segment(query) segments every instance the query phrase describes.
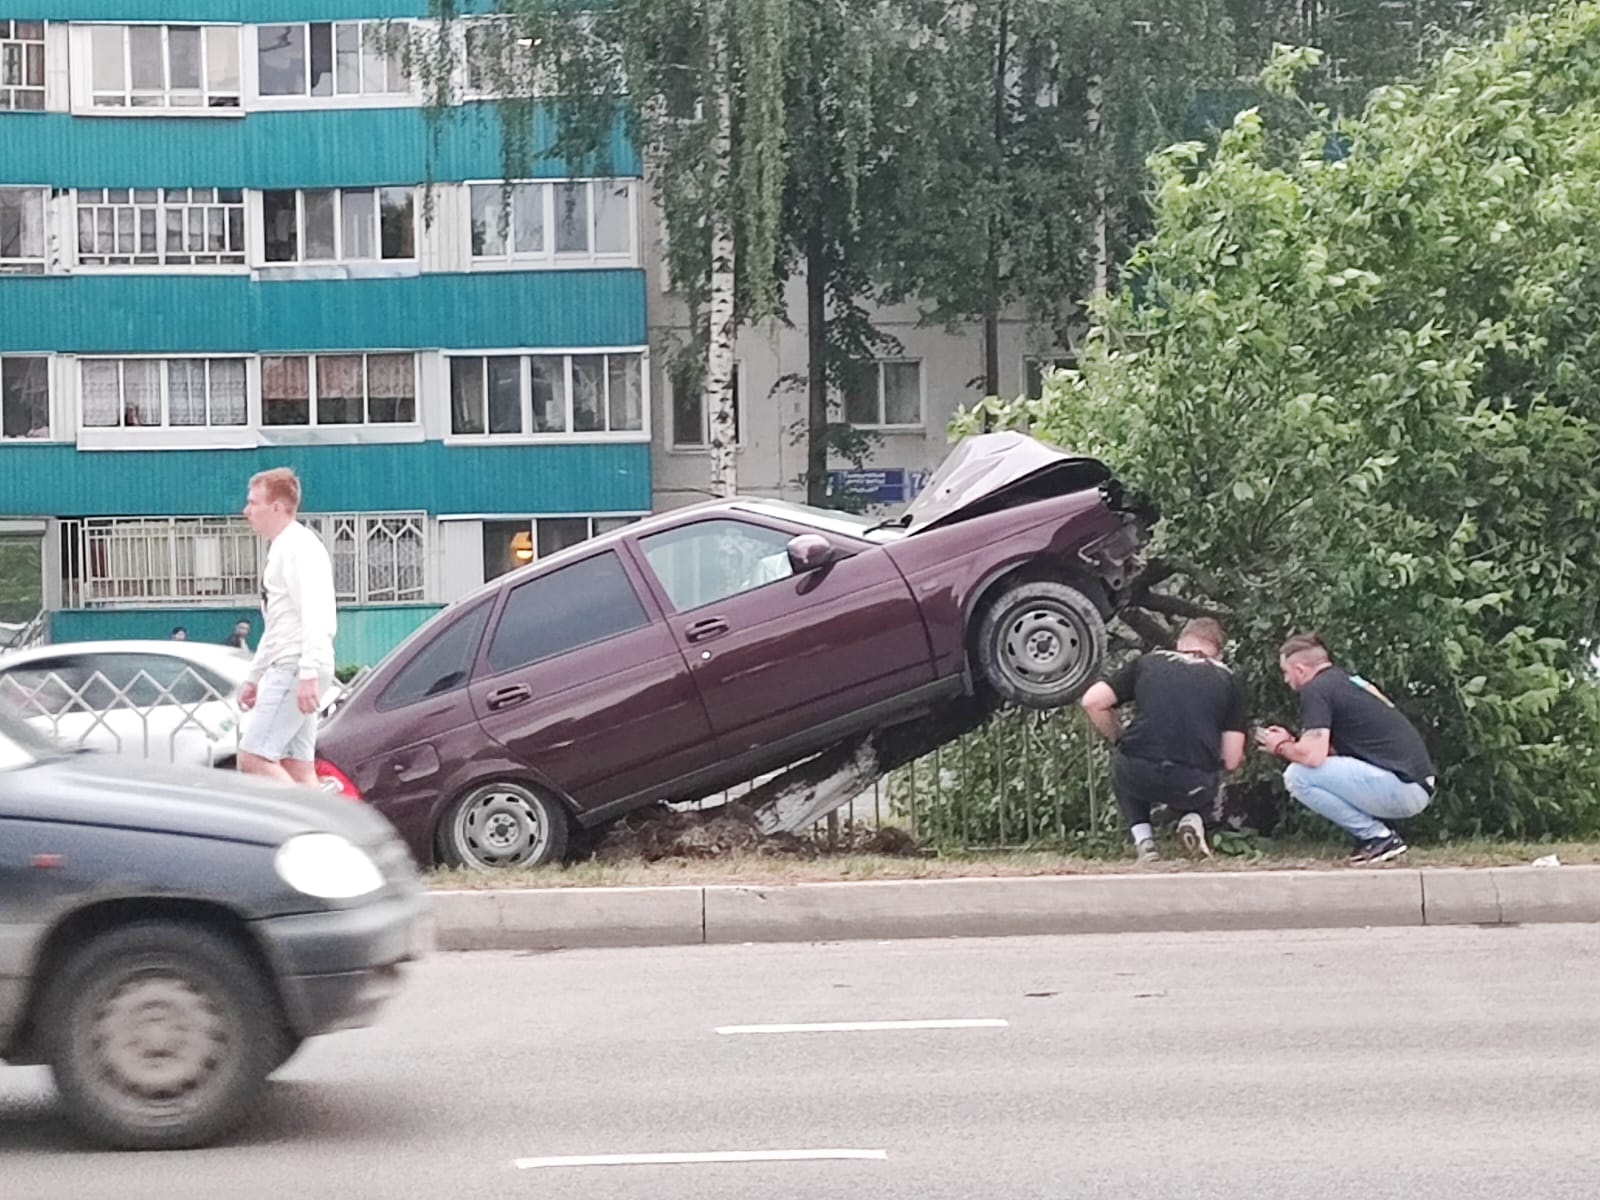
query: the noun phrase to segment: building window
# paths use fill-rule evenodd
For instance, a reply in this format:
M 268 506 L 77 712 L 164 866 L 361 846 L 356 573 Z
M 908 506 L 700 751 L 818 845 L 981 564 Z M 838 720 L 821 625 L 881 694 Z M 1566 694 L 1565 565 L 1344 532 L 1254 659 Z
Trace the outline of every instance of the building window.
M 243 194 L 239 189 L 181 188 L 173 189 L 79 189 L 77 193 L 78 264 L 88 266 L 207 266 L 245 263 L 245 229 Z
M 710 443 L 710 415 L 705 400 L 702 365 L 679 355 L 668 375 L 669 403 L 672 421 L 672 445 L 674 449 L 689 450 L 705 449 Z M 742 445 L 743 404 L 741 378 L 743 371 L 742 363 L 735 361 L 731 379 L 734 405 L 734 437 L 736 445 Z
M 845 389 L 844 404 L 846 421 L 854 426 L 900 428 L 922 427 L 923 422 L 921 361 L 880 360 L 870 364 L 863 364 Z
M 637 352 L 558 355 L 450 356 L 451 433 L 460 436 L 509 436 L 635 432 L 644 430 L 643 357 Z
M 475 264 L 490 265 L 498 263 L 569 265 L 577 261 L 634 261 L 635 249 L 632 181 L 609 179 L 566 182 L 481 183 L 468 185 L 471 214 L 471 255 Z
M 533 517 L 514 520 L 483 521 L 482 528 L 484 579 L 485 583 L 529 562 L 543 559 L 594 537 L 621 528 L 638 520 L 636 516 L 610 517 Z
M 1076 359 L 1068 354 L 1061 356 L 1028 356 L 1023 359 L 1024 379 L 1024 395 L 1030 399 L 1038 399 L 1042 397 L 1044 376 L 1047 371 L 1073 369 L 1076 365 Z
M 265 262 L 269 264 L 334 261 L 414 260 L 414 187 L 387 187 L 373 189 L 268 190 L 262 193 Z
M 264 25 L 257 29 L 259 92 L 264 97 L 340 97 L 402 95 L 410 92 L 410 79 L 404 62 L 409 26 L 406 22 L 349 21 Z
M 89 27 L 90 68 L 89 83 L 91 105 L 96 108 L 125 108 L 151 110 L 239 110 L 241 105 L 239 27 L 230 25 L 94 25 Z
M 343 603 L 368 604 L 421 602 L 425 597 L 426 538 L 426 514 L 417 513 L 343 514 L 303 516 L 300 520 L 319 535 L 329 551 L 333 569 L 336 599 Z
M 45 38 L 43 21 L 0 19 L 0 110 L 23 111 L 42 111 L 45 106 Z
M 0 439 L 46 439 L 50 437 L 49 361 L 43 356 L 7 356 L 0 359 Z
M 40 274 L 46 270 L 46 252 L 45 219 L 47 192 L 41 188 L 0 187 L 0 273 L 15 274 Z
M 274 356 L 264 356 L 261 361 L 262 425 L 272 427 L 313 427 L 408 424 L 416 421 L 416 383 L 414 355 L 407 353 L 375 353 Z
M 245 426 L 247 419 L 246 360 L 242 358 L 93 358 L 81 360 L 81 422 L 84 428 L 196 428 Z
M 501 17 L 482 17 L 465 22 L 463 61 L 465 65 L 464 98 L 471 99 L 525 98 L 540 94 L 546 81 L 538 69 L 542 38 L 531 34 L 512 20 Z

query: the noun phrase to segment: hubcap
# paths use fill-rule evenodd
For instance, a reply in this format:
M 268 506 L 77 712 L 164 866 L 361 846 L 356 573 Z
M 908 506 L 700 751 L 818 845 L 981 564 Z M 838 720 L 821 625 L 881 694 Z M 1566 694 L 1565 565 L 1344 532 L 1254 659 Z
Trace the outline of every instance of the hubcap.
M 1080 671 L 1085 660 L 1087 635 L 1072 614 L 1050 605 L 1036 604 L 1018 611 L 1002 629 L 1002 664 L 1008 672 L 1021 683 L 1033 687 L 1052 685 Z
M 123 1094 L 147 1101 L 175 1101 L 198 1089 L 214 1074 L 228 1047 L 222 1018 L 211 999 L 187 981 L 174 976 L 152 975 L 125 981 L 101 1006 L 94 1017 L 93 1042 L 107 1079 Z
M 456 841 L 462 857 L 469 862 L 488 867 L 506 867 L 524 864 L 538 858 L 548 839 L 548 830 L 536 804 L 519 792 L 506 789 L 495 789 L 480 796 L 463 807 L 456 821 Z

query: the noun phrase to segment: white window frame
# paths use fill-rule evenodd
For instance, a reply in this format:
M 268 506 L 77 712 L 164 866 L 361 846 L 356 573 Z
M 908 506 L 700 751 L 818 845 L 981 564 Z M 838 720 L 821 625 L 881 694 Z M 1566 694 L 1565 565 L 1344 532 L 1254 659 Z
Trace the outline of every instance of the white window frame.
M 413 350 L 342 350 L 311 352 L 288 352 L 259 355 L 261 380 L 258 428 L 263 434 L 302 431 L 315 429 L 343 431 L 370 430 L 419 430 L 422 422 L 422 375 L 417 352 Z M 344 358 L 359 357 L 362 361 L 363 396 L 362 420 L 358 422 L 318 422 L 319 403 L 317 361 L 323 358 Z M 375 421 L 371 419 L 371 392 L 369 359 L 374 356 L 387 357 L 410 357 L 412 366 L 413 412 L 409 421 Z M 268 423 L 264 377 L 269 359 L 287 359 L 302 358 L 307 360 L 307 390 L 308 420 L 304 423 Z
M 245 191 L 237 188 L 96 188 L 74 190 L 72 197 L 73 254 L 77 269 L 89 272 L 147 272 L 153 270 L 204 273 L 241 273 L 249 270 L 249 223 Z M 154 210 L 157 247 L 154 255 L 84 253 L 81 226 L 85 207 L 96 210 L 145 209 Z M 239 241 L 237 249 L 220 252 L 169 251 L 167 247 L 167 222 L 173 213 L 181 214 L 186 234 L 189 220 L 196 209 L 206 213 L 214 209 L 222 211 L 226 239 L 229 211 L 237 208 L 239 219 Z M 106 257 L 127 258 L 141 261 L 106 263 L 85 260 Z M 217 259 L 212 262 L 171 262 L 168 257 Z M 194 192 L 211 191 L 213 200 L 191 199 Z M 170 199 L 174 192 L 187 192 L 191 198 Z M 221 200 L 222 193 L 236 193 L 238 200 Z M 127 198 L 120 200 L 110 199 L 111 194 L 120 192 Z M 99 193 L 102 199 L 85 199 L 88 193 Z M 135 199 L 141 193 L 149 193 L 155 199 Z
M 926 373 L 924 361 L 920 358 L 901 356 L 875 359 L 872 364 L 877 378 L 877 408 L 878 420 L 874 422 L 857 422 L 850 419 L 847 398 L 841 395 L 840 400 L 843 418 L 854 428 L 893 432 L 921 431 L 925 429 L 927 416 Z M 887 409 L 885 366 L 895 364 L 915 364 L 918 369 L 918 420 L 913 423 L 890 423 L 886 421 Z
M 56 416 L 54 406 L 55 394 L 54 363 L 48 354 L 0 352 L 0 442 L 35 442 L 55 440 Z M 6 372 L 5 363 L 23 360 L 43 362 L 45 369 L 45 405 L 46 425 L 44 434 L 40 437 L 30 433 L 18 435 L 7 435 L 4 430 L 3 389 Z
M 406 74 L 404 88 L 390 90 L 387 77 L 383 91 L 368 90 L 366 49 L 369 37 L 375 41 L 393 36 L 409 42 L 414 38 L 416 22 L 403 18 L 379 18 L 318 21 L 288 20 L 263 22 L 250 26 L 245 40 L 248 88 L 251 108 L 257 111 L 315 108 L 410 107 L 419 104 L 418 82 L 410 73 Z M 267 94 L 262 89 L 260 56 L 263 30 L 280 26 L 301 27 L 305 55 L 304 90 L 297 94 Z M 328 26 L 333 63 L 330 94 L 311 96 L 310 47 L 312 26 Z M 339 36 L 353 27 L 360 42 L 357 58 L 360 88 L 356 91 L 339 91 Z M 401 46 L 398 56 L 400 71 L 405 72 L 406 50 Z M 383 61 L 389 65 L 397 60 L 386 54 Z
M 45 21 L 10 18 L 0 18 L 0 112 L 44 112 L 47 106 L 49 42 Z M 38 83 L 31 82 L 28 77 L 30 47 L 37 47 Z M 38 105 L 18 106 L 18 96 L 30 96 L 37 94 Z M 31 27 L 38 29 L 38 38 L 22 36 L 17 27 Z M 7 61 L 15 67 L 15 77 L 9 81 L 6 77 Z
M 248 355 L 195 354 L 191 355 L 82 355 L 75 360 L 78 379 L 76 420 L 79 430 L 95 434 L 134 432 L 134 436 L 142 436 L 145 430 L 155 434 L 168 434 L 174 431 L 199 432 L 223 432 L 236 435 L 251 429 L 250 390 L 250 364 Z M 124 365 L 130 362 L 154 362 L 160 364 L 161 400 L 161 419 L 159 423 L 130 425 L 126 421 L 128 403 L 125 390 Z M 172 363 L 199 361 L 207 364 L 206 423 L 180 424 L 171 421 L 172 384 Z M 90 365 L 105 362 L 118 363 L 119 390 L 122 394 L 117 423 L 113 424 L 90 424 L 85 410 L 86 390 L 83 371 Z M 211 364 L 217 362 L 237 363 L 244 372 L 244 419 L 239 422 L 212 422 Z
M 677 425 L 676 385 L 670 370 L 664 373 L 663 388 L 666 403 L 664 417 L 669 430 L 668 450 L 672 453 L 691 455 L 704 455 L 710 449 L 710 413 L 702 395 L 699 441 L 689 441 L 681 437 Z M 748 412 L 744 361 L 735 359 L 732 377 L 736 390 L 736 449 L 743 450 L 747 444 Z
M 430 523 L 424 511 L 395 511 L 363 513 L 340 512 L 304 515 L 298 519 L 322 539 L 333 561 L 336 599 L 339 603 L 364 606 L 427 604 L 430 593 L 429 581 Z M 374 568 L 383 566 L 381 559 L 375 564 L 371 550 L 372 535 L 376 532 L 391 534 L 385 526 L 398 527 L 399 534 L 414 533 L 418 541 L 419 577 L 414 585 L 403 589 L 399 585 L 399 567 L 396 561 L 394 580 L 386 587 L 374 586 Z M 354 587 L 340 587 L 339 576 L 347 557 L 353 574 Z M 344 534 L 349 534 L 350 549 L 347 553 L 340 544 Z
M 649 442 L 651 434 L 651 413 L 650 358 L 646 347 L 528 348 L 445 352 L 443 373 L 444 437 L 446 444 L 468 445 L 532 443 Z M 484 433 L 457 433 L 454 429 L 453 363 L 458 360 L 484 360 L 517 356 L 519 363 L 520 432 L 514 433 L 488 433 L 487 380 L 484 368 Z M 565 393 L 564 428 L 560 431 L 532 433 L 533 402 L 532 397 L 531 358 L 562 358 Z M 608 429 L 574 432 L 573 358 L 606 356 L 606 394 L 601 403 Z M 639 358 L 640 400 L 640 429 L 610 430 L 610 357 L 635 357 Z
M 453 49 L 458 66 L 454 92 L 466 102 L 499 100 L 505 97 L 485 80 L 480 87 L 480 81 L 474 79 L 471 64 L 473 57 L 469 50 L 474 31 L 493 26 L 509 27 L 513 20 L 505 15 L 486 15 L 458 18 Z M 521 38 L 507 38 L 501 48 L 502 57 L 508 56 L 514 49 L 537 52 L 543 49 L 543 38 L 534 37 L 531 41 L 525 36 Z M 528 99 L 553 94 L 555 80 L 547 73 L 536 73 L 536 81 Z
M 485 526 L 490 524 L 507 525 L 520 525 L 529 533 L 529 557 L 512 565 L 511 570 L 566 552 L 607 533 L 613 532 L 644 519 L 648 513 L 570 513 L 541 513 L 485 516 L 474 519 L 482 543 Z M 587 532 L 580 542 L 546 556 L 539 553 L 539 527 L 541 522 L 572 521 L 586 521 Z M 609 527 L 599 528 L 602 523 Z
M 0 275 L 22 274 L 27 275 L 45 274 L 49 271 L 51 243 L 51 193 L 48 187 L 32 185 L 7 185 L 0 186 L 0 192 L 8 193 L 17 192 L 34 194 L 39 206 L 40 253 L 37 257 L 26 255 L 0 258 Z
M 1041 380 L 1045 371 L 1076 368 L 1077 357 L 1066 350 L 1055 353 L 1024 354 L 1021 360 L 1021 394 L 1026 398 L 1039 398 L 1030 391 L 1030 370 L 1038 369 Z
M 78 115 L 171 117 L 176 116 L 239 118 L 245 114 L 245 95 L 242 26 L 230 23 L 172 21 L 168 22 L 89 22 L 72 24 L 72 111 Z M 201 41 L 200 88 L 181 90 L 181 95 L 197 97 L 199 103 L 190 105 L 172 104 L 170 30 L 199 29 Z M 150 28 L 161 30 L 163 87 L 159 93 L 132 88 L 131 29 Z M 121 30 L 122 51 L 122 87 L 117 93 L 94 87 L 94 31 L 107 29 Z M 209 81 L 212 38 L 225 39 L 232 36 L 236 76 L 236 87 L 213 91 Z M 120 96 L 123 103 L 111 104 L 97 103 L 97 97 Z M 133 104 L 135 97 L 160 97 L 157 104 Z
M 462 252 L 472 271 L 544 269 L 569 269 L 575 267 L 631 267 L 640 265 L 639 203 L 642 190 L 639 179 L 631 177 L 584 177 L 551 179 L 525 179 L 510 181 L 510 188 L 541 187 L 542 249 L 536 252 L 515 250 L 515 229 L 508 224 L 503 253 L 479 255 L 473 253 L 474 192 L 478 189 L 505 190 L 507 181 L 473 180 L 463 185 L 464 222 Z M 587 184 L 587 251 L 556 251 L 556 197 L 559 186 Z M 625 251 L 596 251 L 596 189 L 626 187 L 628 245 Z
M 247 193 L 247 224 L 252 223 L 258 232 L 251 235 L 253 264 L 259 269 L 311 267 L 341 264 L 387 264 L 416 266 L 419 262 L 421 234 L 418 209 L 418 185 L 395 184 L 361 188 L 270 189 Z M 293 193 L 295 200 L 296 224 L 296 256 L 291 259 L 268 259 L 265 202 L 267 193 Z M 411 255 L 402 257 L 383 256 L 382 194 L 387 191 L 405 191 L 411 194 Z M 306 242 L 306 196 L 308 192 L 330 192 L 334 198 L 334 256 L 330 258 L 307 258 L 305 254 Z M 370 193 L 373 198 L 372 231 L 375 256 L 348 257 L 345 248 L 345 207 L 349 194 Z

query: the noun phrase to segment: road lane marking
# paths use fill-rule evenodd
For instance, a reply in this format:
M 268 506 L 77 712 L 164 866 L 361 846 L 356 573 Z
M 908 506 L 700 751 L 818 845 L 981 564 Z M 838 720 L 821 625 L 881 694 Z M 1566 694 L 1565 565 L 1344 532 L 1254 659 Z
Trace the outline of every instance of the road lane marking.
M 717 1027 L 715 1032 L 721 1035 L 778 1034 L 821 1032 L 868 1032 L 910 1030 L 999 1028 L 1008 1027 L 1008 1021 L 1002 1019 L 982 1018 L 974 1019 L 910 1020 L 858 1022 L 837 1022 L 790 1024 L 736 1025 Z
M 862 1160 L 885 1161 L 888 1153 L 881 1149 L 832 1149 L 815 1149 L 620 1154 L 523 1158 L 514 1161 L 517 1169 L 535 1169 L 610 1166 L 745 1163 L 832 1160 Z

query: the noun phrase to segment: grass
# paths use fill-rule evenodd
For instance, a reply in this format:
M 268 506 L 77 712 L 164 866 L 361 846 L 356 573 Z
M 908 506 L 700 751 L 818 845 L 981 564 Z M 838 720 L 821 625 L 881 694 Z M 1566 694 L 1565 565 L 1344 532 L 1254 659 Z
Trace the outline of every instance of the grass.
M 947 852 L 907 857 L 846 853 L 808 859 L 744 853 L 709 859 L 669 859 L 656 862 L 586 862 L 489 874 L 458 870 L 432 871 L 430 885 L 440 889 L 549 888 L 732 884 L 757 885 L 967 877 L 1010 877 L 1123 873 L 1166 873 L 1328 869 L 1342 866 L 1349 847 L 1343 842 L 1249 839 L 1233 846 L 1239 853 L 1219 853 L 1211 860 L 1196 863 L 1183 858 L 1176 844 L 1163 843 L 1164 862 L 1137 868 L 1120 842 L 1087 847 L 1085 852 L 1041 850 Z M 1524 866 L 1545 855 L 1556 854 L 1563 864 L 1600 864 L 1600 842 L 1541 843 L 1476 840 L 1413 847 L 1401 864 L 1419 868 Z

